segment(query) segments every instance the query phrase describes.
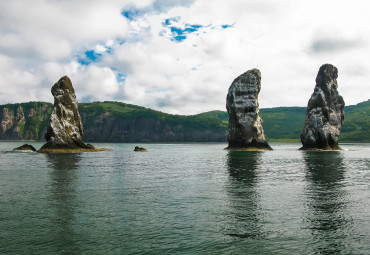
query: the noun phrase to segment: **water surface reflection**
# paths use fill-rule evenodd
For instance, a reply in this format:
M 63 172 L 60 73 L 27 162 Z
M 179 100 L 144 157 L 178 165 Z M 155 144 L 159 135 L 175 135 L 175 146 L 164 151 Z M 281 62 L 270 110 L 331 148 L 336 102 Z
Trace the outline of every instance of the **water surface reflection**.
M 229 151 L 227 155 L 227 167 L 229 174 L 228 193 L 229 197 L 230 209 L 228 223 L 229 221 L 228 228 L 226 231 L 228 235 L 243 238 L 256 238 L 262 236 L 263 232 L 261 226 L 260 219 L 262 212 L 259 204 L 260 198 L 256 186 L 258 182 L 258 176 L 257 171 L 261 156 L 261 152 Z
M 344 251 L 346 247 L 345 241 L 345 237 L 351 234 L 351 228 L 352 222 L 347 211 L 347 206 L 349 202 L 347 193 L 345 189 L 345 168 L 341 152 L 312 152 L 306 151 L 303 156 L 306 167 L 306 179 L 308 184 L 305 191 L 307 199 L 307 219 L 308 227 L 311 231 L 314 242 L 320 245 L 316 248 L 318 253 L 340 253 Z
M 51 193 L 49 199 L 50 206 L 55 210 L 51 220 L 54 227 L 53 243 L 59 254 L 76 254 L 80 252 L 78 245 L 76 242 L 78 239 L 72 225 L 76 222 L 75 216 L 76 208 L 76 191 L 78 183 L 78 176 L 77 174 L 78 164 L 81 159 L 81 154 L 49 154 L 51 155 L 46 155 L 49 165 L 52 170 L 50 174 L 51 183 Z

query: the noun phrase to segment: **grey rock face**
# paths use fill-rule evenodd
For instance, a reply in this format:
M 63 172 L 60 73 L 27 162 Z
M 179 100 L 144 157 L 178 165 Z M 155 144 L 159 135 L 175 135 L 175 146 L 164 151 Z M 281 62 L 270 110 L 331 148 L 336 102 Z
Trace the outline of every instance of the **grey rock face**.
M 62 149 L 67 148 L 69 149 L 86 148 L 90 147 L 83 143 L 83 128 L 80 115 L 78 109 L 78 107 L 74 89 L 70 80 L 67 76 L 63 76 L 52 88 L 51 91 L 54 97 L 54 106 L 47 129 L 47 133 L 44 135 L 47 142 L 40 150 L 41 151 L 45 149 Z
M 325 64 L 320 67 L 316 80 L 316 85 L 314 91 L 309 100 L 308 103 L 304 127 L 301 133 L 301 141 L 303 145 L 302 149 L 340 149 L 338 146 L 338 140 L 341 128 L 344 118 L 344 114 L 343 110 L 345 103 L 343 99 L 339 94 L 337 90 L 338 86 L 337 82 L 338 72 L 337 68 L 330 64 Z
M 22 138 L 21 132 L 21 128 L 25 123 L 25 119 L 23 110 L 21 106 L 18 106 L 17 110 L 12 113 L 8 108 L 4 107 L 1 115 L 0 116 L 0 139 L 13 140 L 21 140 Z
M 226 101 L 226 107 L 229 114 L 228 135 L 229 148 L 246 148 L 244 149 L 253 148 L 258 149 L 271 150 L 271 148 L 266 141 L 262 124 L 262 119 L 260 118 L 259 111 L 258 95 L 261 88 L 261 72 L 257 69 L 252 69 L 242 74 L 234 80 L 229 89 Z

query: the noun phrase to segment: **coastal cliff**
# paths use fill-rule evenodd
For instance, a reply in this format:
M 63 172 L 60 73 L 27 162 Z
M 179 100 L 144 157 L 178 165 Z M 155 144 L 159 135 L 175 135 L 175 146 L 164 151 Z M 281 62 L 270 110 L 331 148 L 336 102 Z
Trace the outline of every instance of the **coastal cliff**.
M 228 120 L 230 116 L 224 111 L 215 111 L 189 116 L 184 116 L 167 114 L 142 107 L 118 102 L 96 102 L 94 103 L 79 103 L 79 110 L 84 128 L 84 140 L 91 142 L 198 142 L 226 142 Z M 44 136 L 50 118 L 53 105 L 49 103 L 39 102 L 31 102 L 27 103 L 0 105 L 0 140 L 34 140 L 45 141 Z M 266 138 L 275 141 L 299 141 L 302 125 L 305 121 L 306 107 L 279 107 L 260 109 L 260 113 Z M 346 118 L 341 129 L 340 142 L 370 142 L 370 100 L 355 105 L 345 106 Z M 20 106 L 24 117 L 17 118 L 17 111 Z
M 14 104 L 0 105 L 0 140 L 43 140 L 46 129 L 50 116 L 52 109 L 52 104 L 48 103 L 40 102 L 32 102 L 28 103 Z
M 175 115 L 167 114 L 142 107 L 118 102 L 97 102 L 93 103 L 83 103 L 79 104 L 79 110 L 84 130 L 84 140 L 91 142 L 222 142 L 226 141 L 226 124 L 221 120 L 217 118 L 198 115 L 188 116 Z M 53 105 L 49 103 L 39 102 L 32 102 L 28 103 L 0 105 L 0 140 L 35 140 L 44 141 L 44 136 L 47 130 L 47 126 L 53 109 Z
M 89 103 L 80 105 L 80 111 L 82 122 L 84 123 L 86 140 L 94 142 L 222 142 L 226 140 L 226 125 L 220 119 L 201 117 L 196 115 L 192 116 L 184 116 L 167 114 L 138 106 L 115 102 L 106 102 L 104 103 Z

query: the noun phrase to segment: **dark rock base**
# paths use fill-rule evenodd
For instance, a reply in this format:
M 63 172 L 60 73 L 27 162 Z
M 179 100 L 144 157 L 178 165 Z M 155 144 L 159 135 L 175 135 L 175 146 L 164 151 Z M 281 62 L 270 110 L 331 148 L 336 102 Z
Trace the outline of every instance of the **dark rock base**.
M 73 148 L 75 149 L 67 148 L 63 148 L 65 149 L 59 148 L 60 149 L 52 148 L 43 148 L 37 151 L 38 153 L 53 154 L 70 153 L 76 153 L 89 152 L 93 152 L 106 151 L 110 149 L 102 148 L 98 149 L 96 148 L 92 149 L 84 148 Z
M 147 149 L 137 146 L 136 145 L 134 151 L 137 152 L 147 152 Z
M 268 151 L 273 150 L 268 144 L 267 142 L 259 142 L 253 141 L 252 143 L 248 144 L 230 144 L 229 142 L 229 146 L 226 148 L 224 149 L 230 150 L 249 151 Z
M 14 149 L 13 150 L 27 151 L 31 151 L 36 152 L 36 150 L 33 146 L 28 144 L 25 144 L 21 146 Z
M 343 150 L 342 148 L 338 146 L 332 147 L 328 146 L 330 147 L 323 148 L 313 147 L 302 146 L 299 150 L 308 151 L 332 151 Z

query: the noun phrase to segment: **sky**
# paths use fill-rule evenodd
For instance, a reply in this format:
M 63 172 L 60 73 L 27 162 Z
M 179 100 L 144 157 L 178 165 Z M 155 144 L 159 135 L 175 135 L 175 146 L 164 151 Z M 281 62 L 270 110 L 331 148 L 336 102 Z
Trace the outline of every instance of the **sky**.
M 338 90 L 348 106 L 370 99 L 370 14 L 370 1 L 362 0 L 171 0 L 13 0 L 0 2 L 0 104 L 39 101 L 54 102 L 50 89 L 62 76 L 67 75 L 72 81 L 79 102 L 107 101 L 118 101 L 142 106 L 173 114 L 194 114 L 214 110 L 225 110 L 227 91 L 233 80 L 241 74 L 257 67 L 262 73 L 261 91 L 259 95 L 260 108 L 287 106 L 306 106 L 314 89 L 317 72 L 322 64 L 329 63 L 338 67 Z

